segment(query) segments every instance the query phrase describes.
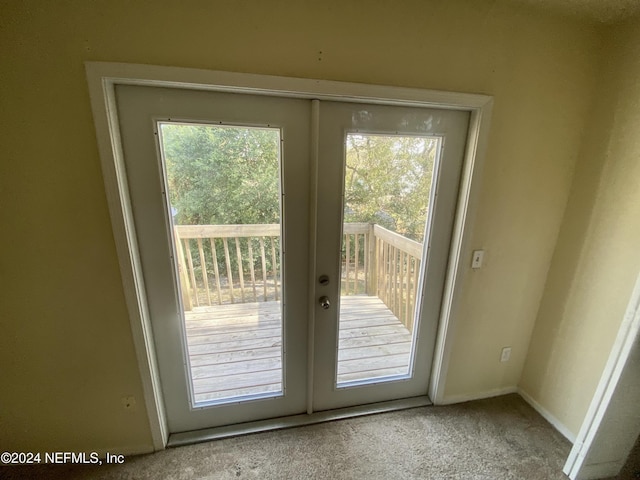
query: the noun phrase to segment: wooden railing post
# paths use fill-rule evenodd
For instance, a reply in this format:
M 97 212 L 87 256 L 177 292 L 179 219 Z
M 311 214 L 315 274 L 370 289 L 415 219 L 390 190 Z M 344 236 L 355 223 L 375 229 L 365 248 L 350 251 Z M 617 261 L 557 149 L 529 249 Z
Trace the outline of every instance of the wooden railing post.
M 188 283 L 188 279 L 184 259 L 184 253 L 181 240 L 177 229 L 174 229 L 174 235 L 177 254 L 177 261 L 180 285 L 183 307 L 185 311 L 189 311 L 193 309 L 191 297 L 190 287 Z
M 373 224 L 370 224 L 368 230 L 368 270 L 367 289 L 366 293 L 369 295 L 377 295 L 378 269 L 378 262 L 375 233 Z

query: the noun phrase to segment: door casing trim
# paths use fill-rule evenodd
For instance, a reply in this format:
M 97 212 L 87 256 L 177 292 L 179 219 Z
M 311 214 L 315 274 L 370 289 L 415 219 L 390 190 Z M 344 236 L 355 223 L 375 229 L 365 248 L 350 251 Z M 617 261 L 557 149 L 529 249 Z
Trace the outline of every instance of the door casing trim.
M 121 275 L 154 449 L 161 450 L 167 446 L 169 435 L 161 391 L 139 254 L 125 173 L 115 95 L 116 85 L 134 85 L 242 93 L 307 99 L 451 109 L 470 112 L 470 121 L 454 228 L 428 394 L 435 405 L 444 402 L 444 390 L 451 351 L 456 311 L 464 272 L 467 268 L 465 254 L 468 250 L 480 187 L 480 180 L 488 139 L 493 97 L 486 95 L 287 77 L 172 67 L 104 62 L 85 62 L 85 67 L 105 188 Z M 310 294 L 313 298 L 315 279 L 310 277 Z

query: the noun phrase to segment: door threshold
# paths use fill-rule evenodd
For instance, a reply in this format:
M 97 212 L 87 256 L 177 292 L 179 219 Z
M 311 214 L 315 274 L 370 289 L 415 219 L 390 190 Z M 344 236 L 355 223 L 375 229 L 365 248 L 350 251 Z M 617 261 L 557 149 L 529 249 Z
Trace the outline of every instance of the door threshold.
M 431 401 L 427 396 L 419 396 L 410 398 L 337 409 L 318 412 L 310 414 L 303 414 L 218 427 L 204 429 L 200 430 L 170 434 L 167 445 L 170 448 L 237 436 L 295 427 L 374 414 L 433 405 Z

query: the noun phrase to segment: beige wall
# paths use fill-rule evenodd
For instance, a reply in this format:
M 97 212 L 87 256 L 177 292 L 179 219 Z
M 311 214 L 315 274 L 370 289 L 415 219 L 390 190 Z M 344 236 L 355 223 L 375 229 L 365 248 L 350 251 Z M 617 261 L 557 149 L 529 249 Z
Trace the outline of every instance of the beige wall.
M 576 171 L 576 176 L 540 308 L 520 386 L 571 431 L 577 434 L 601 376 L 629 300 L 635 280 L 640 270 L 640 133 L 640 20 L 612 28 L 608 33 L 607 55 L 603 64 L 603 74 L 593 109 L 588 119 L 586 134 Z
M 107 209 L 82 62 L 88 60 L 157 64 L 483 93 L 495 95 L 494 118 L 471 247 L 487 249 L 485 269 L 465 276 L 446 394 L 452 399 L 517 385 L 571 183 L 573 169 L 594 88 L 600 51 L 600 31 L 593 27 L 497 1 L 472 0 L 381 2 L 330 0 L 319 2 L 261 1 L 91 1 L 58 1 L 2 2 L 0 29 L 3 60 L 0 66 L 0 95 L 2 159 L 0 163 L 1 276 L 2 332 L 0 339 L 0 446 L 9 450 L 58 449 L 106 449 L 135 452 L 150 448 L 151 442 Z M 130 395 L 138 397 L 138 411 L 125 412 L 120 398 Z M 513 346 L 512 362 L 499 364 L 500 347 Z

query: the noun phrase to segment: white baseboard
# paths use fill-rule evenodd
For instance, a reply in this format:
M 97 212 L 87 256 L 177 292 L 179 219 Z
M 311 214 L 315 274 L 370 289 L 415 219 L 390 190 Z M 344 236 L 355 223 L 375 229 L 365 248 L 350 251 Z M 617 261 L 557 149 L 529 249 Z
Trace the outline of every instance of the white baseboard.
M 576 435 L 573 433 L 561 422 L 552 414 L 536 401 L 530 395 L 520 388 L 517 388 L 517 393 L 561 434 L 573 444 L 576 442 Z
M 457 395 L 446 396 L 439 402 L 435 405 L 446 405 L 471 401 L 494 397 L 518 392 L 518 387 L 504 387 L 506 388 L 495 389 L 483 392 Z

